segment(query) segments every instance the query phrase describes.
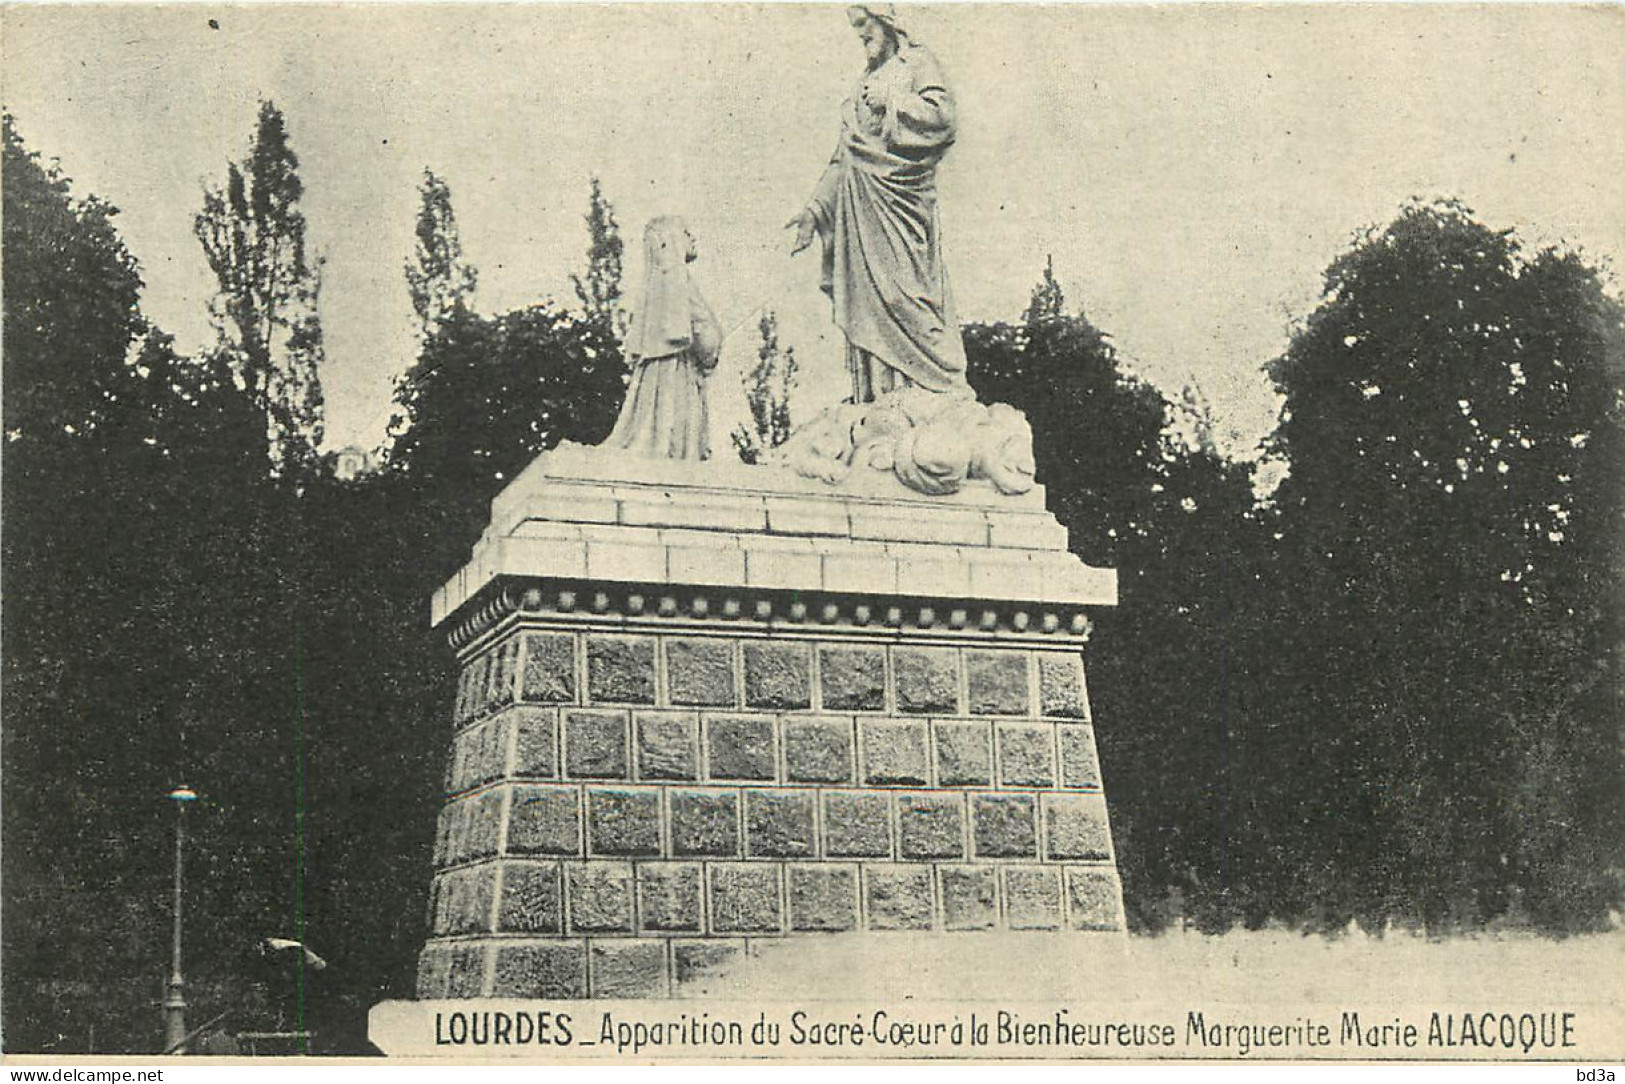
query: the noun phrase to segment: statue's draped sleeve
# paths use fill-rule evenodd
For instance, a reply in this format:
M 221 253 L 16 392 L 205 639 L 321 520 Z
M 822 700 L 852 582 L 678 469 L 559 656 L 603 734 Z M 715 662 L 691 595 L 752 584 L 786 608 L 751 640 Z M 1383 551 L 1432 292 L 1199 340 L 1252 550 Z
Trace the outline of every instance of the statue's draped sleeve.
M 814 191 L 807 209 L 812 213 L 818 233 L 823 245 L 826 264 L 829 256 L 828 249 L 832 242 L 835 205 L 840 179 L 840 161 L 842 154 L 842 148 L 839 143 Z M 843 131 L 842 144 L 845 138 Z
M 952 143 L 955 133 L 956 112 L 953 96 L 935 58 L 925 49 L 913 49 L 906 56 L 907 83 L 898 83 L 889 102 L 883 125 L 883 135 L 889 151 L 907 157 L 921 152 L 939 153 Z
M 879 135 L 884 150 L 905 158 L 922 153 L 939 155 L 953 143 L 956 130 L 956 104 L 938 62 L 928 50 L 910 47 L 898 60 L 906 81 L 893 81 Z M 836 148 L 807 205 L 826 247 L 831 238 L 843 153 L 860 129 L 855 122 L 859 106 L 857 96 L 844 103 L 842 132 Z
M 692 336 L 689 348 L 690 356 L 702 373 L 708 373 L 716 368 L 721 347 L 722 331 L 719 322 L 707 302 L 697 289 L 692 289 L 690 299 Z

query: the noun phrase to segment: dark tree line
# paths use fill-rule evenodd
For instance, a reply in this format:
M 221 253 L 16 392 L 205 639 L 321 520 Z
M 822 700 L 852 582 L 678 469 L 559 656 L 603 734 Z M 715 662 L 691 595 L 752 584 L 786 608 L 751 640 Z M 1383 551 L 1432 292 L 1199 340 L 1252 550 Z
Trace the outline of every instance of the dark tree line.
M 4 1019 L 7 1050 L 152 1052 L 159 1040 L 159 1004 L 167 975 L 174 812 L 163 795 L 184 780 L 203 796 L 188 813 L 186 975 L 192 1025 L 225 1013 L 222 1029 L 315 1030 L 317 1050 L 362 1051 L 367 1007 L 386 996 L 407 996 L 423 931 L 430 852 L 447 742 L 448 652 L 427 627 L 427 596 L 465 559 L 494 495 L 534 454 L 565 439 L 595 442 L 610 429 L 625 383 L 611 315 L 620 267 L 614 214 L 595 186 L 589 207 L 588 299 L 581 311 L 546 302 L 487 317 L 472 308 L 475 273 L 462 257 L 446 185 L 428 173 L 408 286 L 423 327 L 421 349 L 396 392 L 399 417 L 387 469 L 344 483 L 321 452 L 319 256 L 306 238 L 296 160 L 279 110 L 263 106 L 245 159 L 204 192 L 196 231 L 221 288 L 212 306 L 219 339 L 194 358 L 140 313 L 141 272 L 112 225 L 117 209 L 72 191 L 68 178 L 29 150 L 7 116 L 4 171 L 4 707 Z M 330 963 L 322 972 L 261 956 L 264 937 L 302 939 Z
M 1326 272 L 1323 298 L 1268 369 L 1285 404 L 1267 449 L 1288 471 L 1268 500 L 1255 499 L 1253 469 L 1219 454 L 1199 399 L 1171 403 L 1120 365 L 1108 338 L 1065 304 L 1048 270 L 1022 323 L 967 328 L 972 380 L 982 395 L 1022 406 L 1033 423 L 1041 479 L 1080 556 L 1120 570 L 1121 607 L 1100 615 L 1090 652 L 1092 689 L 1130 917 L 1144 929 L 1183 919 L 1212 930 L 1277 923 L 1317 930 L 1415 928 L 1444 933 L 1507 923 L 1562 935 L 1606 926 L 1625 888 L 1625 773 L 1620 626 L 1625 484 L 1625 308 L 1577 253 L 1559 248 L 1530 253 L 1450 201 L 1408 205 L 1388 227 L 1366 231 Z
M 1625 457 L 1625 312 L 1577 254 L 1555 249 L 1527 254 L 1509 233 L 1485 229 L 1459 204 L 1411 205 L 1386 229 L 1371 231 L 1326 271 L 1324 299 L 1269 371 L 1287 400 L 1273 446 L 1291 468 L 1274 501 L 1280 568 L 1317 612 L 1296 626 L 1299 667 L 1293 694 L 1271 716 L 1304 749 L 1313 733 L 1321 755 L 1299 758 L 1298 822 L 1315 830 L 1326 877 L 1306 886 L 1303 903 L 1318 920 L 1472 927 L 1512 914 L 1557 931 L 1600 923 L 1620 899 L 1625 792 L 1621 755 L 1620 580 Z
M 415 250 L 404 275 L 422 330 L 417 357 L 403 361 L 385 469 L 340 482 L 321 457 L 319 256 L 305 235 L 296 162 L 280 113 L 266 105 L 244 160 L 204 194 L 197 233 L 218 279 L 215 346 L 188 357 L 140 312 L 141 272 L 114 229 L 115 213 L 29 151 L 7 117 L 4 171 L 4 921 L 4 1039 L 8 1050 L 152 1051 L 165 972 L 173 814 L 162 795 L 184 779 L 204 795 L 190 815 L 187 970 L 192 1019 L 316 1028 L 320 1050 L 360 1051 L 368 1006 L 410 992 L 447 740 L 449 654 L 427 627 L 427 597 L 466 557 L 494 496 L 539 450 L 608 433 L 624 390 L 615 316 L 622 248 L 612 208 L 596 183 L 588 199 L 586 265 L 573 308 L 546 301 L 504 313 L 482 313 L 445 182 L 425 172 Z M 1561 934 L 1599 926 L 1622 900 L 1620 572 L 1625 316 L 1592 267 L 1570 251 L 1527 252 L 1453 204 L 1417 205 L 1360 239 L 1327 271 L 1324 298 L 1269 369 L 1286 403 L 1268 451 L 1288 467 L 1282 486 L 1260 501 L 1253 466 L 1223 454 L 1199 396 L 1172 401 L 1122 363 L 1107 335 L 1068 307 L 1049 269 L 1020 320 L 965 328 L 973 382 L 984 398 L 1016 404 L 1033 422 L 1041 478 L 1081 557 L 1120 569 L 1122 606 L 1099 615 L 1089 652 L 1092 694 L 1132 921 L 1140 928 L 1257 926 L 1470 929 L 1506 921 Z M 791 355 L 764 332 L 764 388 L 755 437 L 770 447 L 782 424 Z M 331 963 L 324 972 L 277 969 L 253 951 L 267 935 L 304 939 Z

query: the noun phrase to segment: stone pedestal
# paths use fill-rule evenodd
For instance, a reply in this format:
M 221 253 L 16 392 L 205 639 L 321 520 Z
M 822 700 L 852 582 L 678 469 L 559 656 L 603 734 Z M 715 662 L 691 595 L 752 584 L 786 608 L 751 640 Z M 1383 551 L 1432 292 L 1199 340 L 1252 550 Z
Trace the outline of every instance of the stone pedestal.
M 915 497 L 879 473 L 838 490 L 775 468 L 656 462 L 568 446 L 541 457 L 494 502 L 492 522 L 467 565 L 433 599 L 433 621 L 448 634 L 461 662 L 447 788 L 436 847 L 431 936 L 419 963 L 420 998 L 657 997 L 757 938 L 884 930 L 1122 930 L 1123 912 L 1080 657 L 1088 607 L 1115 604 L 1115 573 L 1080 564 L 1038 491 L 1010 498 L 973 485 L 950 498 Z

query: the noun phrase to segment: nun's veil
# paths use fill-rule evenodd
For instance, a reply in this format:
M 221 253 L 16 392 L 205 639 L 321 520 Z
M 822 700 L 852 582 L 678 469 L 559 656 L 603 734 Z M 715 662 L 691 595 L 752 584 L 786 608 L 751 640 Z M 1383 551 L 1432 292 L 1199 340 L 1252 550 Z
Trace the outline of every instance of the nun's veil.
M 645 269 L 643 291 L 633 312 L 626 350 L 629 359 L 668 357 L 687 348 L 692 338 L 691 290 L 688 275 L 689 235 L 684 221 L 674 214 L 652 218 L 644 232 Z

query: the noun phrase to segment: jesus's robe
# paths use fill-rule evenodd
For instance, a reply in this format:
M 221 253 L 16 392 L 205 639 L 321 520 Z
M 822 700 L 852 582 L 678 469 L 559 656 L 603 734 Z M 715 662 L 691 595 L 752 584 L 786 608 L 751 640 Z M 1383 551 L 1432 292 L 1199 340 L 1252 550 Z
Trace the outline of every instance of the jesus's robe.
M 963 341 L 941 248 L 936 186 L 936 167 L 955 138 L 955 104 L 935 58 L 922 46 L 907 44 L 866 76 L 842 109 L 842 130 L 838 147 L 808 206 L 823 244 L 823 288 L 832 298 L 835 322 L 846 335 L 855 402 L 866 402 L 893 388 L 917 385 L 932 391 L 969 395 Z

